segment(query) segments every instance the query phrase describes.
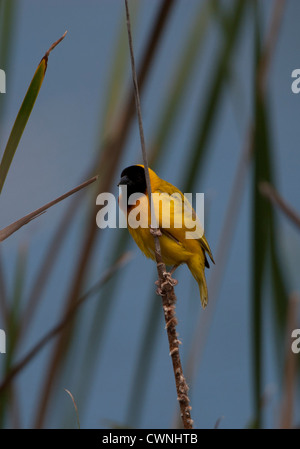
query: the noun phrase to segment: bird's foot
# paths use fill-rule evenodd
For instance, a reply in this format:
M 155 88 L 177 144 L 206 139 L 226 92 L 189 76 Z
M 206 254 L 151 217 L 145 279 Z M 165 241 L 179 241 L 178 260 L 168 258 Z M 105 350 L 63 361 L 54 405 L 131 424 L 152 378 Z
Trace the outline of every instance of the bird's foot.
M 164 293 L 162 289 L 162 287 L 160 279 L 159 278 L 156 282 L 155 280 L 155 286 L 156 284 L 157 288 L 155 292 L 158 296 L 162 296 Z
M 162 235 L 162 233 L 160 229 L 158 228 L 156 228 L 150 227 L 150 232 L 153 236 L 157 237 L 161 237 Z
M 173 287 L 177 285 L 178 283 L 178 281 L 177 280 L 172 278 L 172 273 L 170 272 L 163 272 L 164 281 L 162 283 L 160 279 L 156 281 L 155 280 L 155 285 L 159 286 L 158 287 L 156 290 L 156 294 L 160 296 L 164 295 L 165 293 L 165 289 L 166 285 L 170 285 Z
M 172 278 L 172 272 L 165 272 L 163 273 L 164 279 L 165 279 L 164 284 L 167 283 L 171 285 L 173 287 L 177 285 L 178 283 L 178 281 L 176 279 Z

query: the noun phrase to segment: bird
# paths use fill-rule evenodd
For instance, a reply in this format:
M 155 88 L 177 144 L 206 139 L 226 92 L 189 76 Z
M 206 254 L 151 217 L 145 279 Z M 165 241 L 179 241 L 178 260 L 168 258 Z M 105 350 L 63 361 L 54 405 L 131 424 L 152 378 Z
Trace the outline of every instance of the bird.
M 162 260 L 166 266 L 171 266 L 171 274 L 182 264 L 186 264 L 198 284 L 202 307 L 206 308 L 208 301 L 208 291 L 205 276 L 205 269 L 210 267 L 207 257 L 207 253 L 212 262 L 215 264 L 211 250 L 204 234 L 203 227 L 191 205 L 181 191 L 170 183 L 162 179 L 149 167 L 149 175 L 153 201 L 149 203 L 144 165 L 138 164 L 127 167 L 122 171 L 119 183 L 120 191 L 118 200 L 120 208 L 126 215 L 128 229 L 136 244 L 146 257 L 155 260 L 155 244 L 153 234 L 151 230 L 151 222 L 150 203 L 154 209 L 157 226 L 160 231 L 159 241 L 161 250 Z M 193 225 L 196 230 L 192 238 L 187 238 L 187 232 L 191 231 Z M 130 215 L 134 217 L 141 225 L 137 226 Z M 183 226 L 176 226 L 177 222 Z M 135 194 L 133 200 L 131 195 Z M 161 206 L 158 199 L 160 198 Z

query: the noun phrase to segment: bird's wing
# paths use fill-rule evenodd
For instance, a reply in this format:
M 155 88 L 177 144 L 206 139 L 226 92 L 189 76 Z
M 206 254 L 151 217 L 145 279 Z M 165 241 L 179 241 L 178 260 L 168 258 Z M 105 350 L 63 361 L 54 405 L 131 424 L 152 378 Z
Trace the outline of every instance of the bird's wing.
M 182 192 L 171 184 L 164 182 L 162 189 L 156 189 L 153 196 L 153 203 L 157 222 L 163 233 L 179 243 L 183 244 L 185 239 L 190 238 L 198 240 L 204 252 L 207 252 L 213 262 L 214 262 L 210 248 L 204 234 L 204 229 L 202 224 L 187 197 L 182 194 Z
M 153 202 L 156 219 L 160 228 L 168 230 L 177 240 L 181 241 L 184 239 L 189 238 L 197 240 L 201 240 L 204 234 L 204 228 L 187 198 L 178 190 L 174 190 L 169 192 L 157 190 L 153 193 Z

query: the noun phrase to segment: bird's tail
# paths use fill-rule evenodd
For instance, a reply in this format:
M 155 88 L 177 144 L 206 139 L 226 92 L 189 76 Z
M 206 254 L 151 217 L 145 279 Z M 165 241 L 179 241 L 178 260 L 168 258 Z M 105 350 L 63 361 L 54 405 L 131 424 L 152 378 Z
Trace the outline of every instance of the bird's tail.
M 198 284 L 200 293 L 200 297 L 202 306 L 204 309 L 207 305 L 208 301 L 208 293 L 206 281 L 204 271 L 205 266 L 204 265 L 204 256 L 203 258 L 203 262 L 200 256 L 195 257 L 191 258 L 188 263 L 188 266 L 193 276 L 196 280 Z

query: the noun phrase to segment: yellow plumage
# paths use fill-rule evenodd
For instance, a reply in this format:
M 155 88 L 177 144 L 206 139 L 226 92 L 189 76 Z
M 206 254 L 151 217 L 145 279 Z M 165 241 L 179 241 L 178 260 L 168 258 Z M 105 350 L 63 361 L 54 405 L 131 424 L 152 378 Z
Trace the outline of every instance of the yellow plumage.
M 190 204 L 185 198 L 181 191 L 171 184 L 159 178 L 153 170 L 149 169 L 150 178 L 152 193 L 167 193 L 168 195 L 161 195 L 160 200 L 153 194 L 153 202 L 157 223 L 163 235 L 159 239 L 162 258 L 165 264 L 169 266 L 186 263 L 199 286 L 200 296 L 203 308 L 207 306 L 208 296 L 207 287 L 204 273 L 205 265 L 209 266 L 205 255 L 206 251 L 214 263 L 211 251 L 203 232 L 203 228 Z M 154 245 L 154 239 L 150 231 L 149 227 L 145 228 L 139 227 L 135 229 L 131 226 L 129 219 L 128 224 L 129 232 L 142 252 L 148 257 L 155 260 Z M 148 195 L 141 197 L 135 206 L 128 208 L 128 217 L 134 207 L 137 207 L 140 214 L 145 219 L 148 213 L 148 223 L 150 227 L 151 219 Z M 194 239 L 186 238 L 186 232 L 193 231 L 198 228 Z M 169 226 L 165 227 L 166 223 L 162 219 L 169 221 Z M 143 165 L 129 167 L 132 172 L 132 167 L 143 167 Z M 197 228 L 195 227 L 195 220 L 197 220 Z M 183 225 L 177 228 L 178 223 Z M 183 211 L 186 212 L 183 219 Z M 122 173 L 126 173 L 126 168 Z M 193 224 L 194 229 L 190 229 Z M 171 199 L 169 195 L 173 195 Z

